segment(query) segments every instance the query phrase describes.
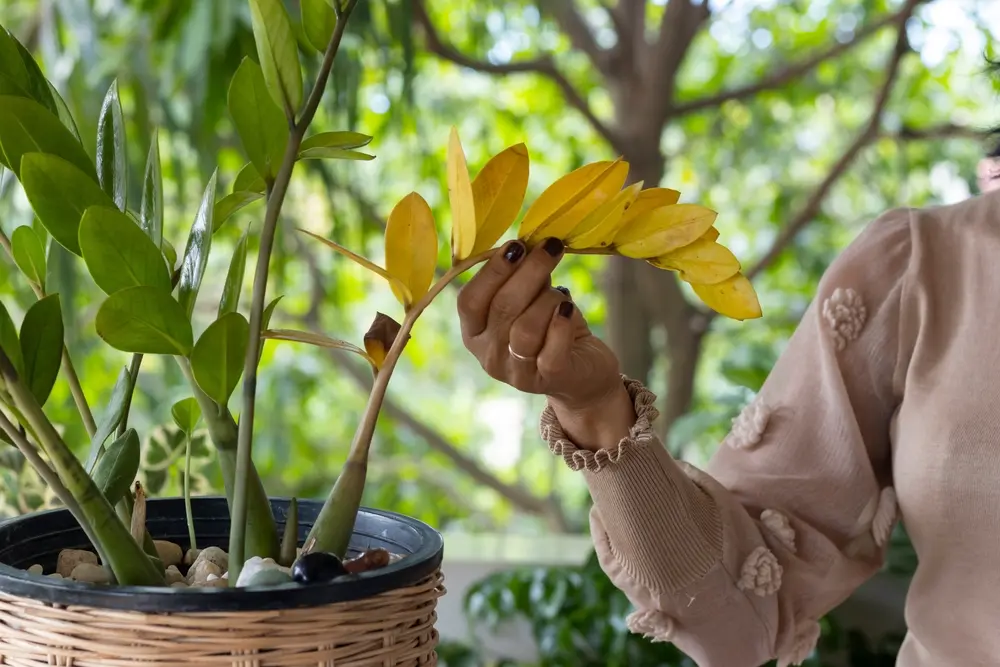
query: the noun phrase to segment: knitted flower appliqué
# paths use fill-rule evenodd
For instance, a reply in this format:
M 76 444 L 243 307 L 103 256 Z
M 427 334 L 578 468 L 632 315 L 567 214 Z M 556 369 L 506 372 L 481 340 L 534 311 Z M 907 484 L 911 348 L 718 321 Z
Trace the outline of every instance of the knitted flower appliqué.
M 881 547 L 886 544 L 890 536 L 897 517 L 897 498 L 893 487 L 886 487 L 881 491 L 875 516 L 872 522 L 872 534 L 877 545 Z
M 800 665 L 807 660 L 814 650 L 821 634 L 821 628 L 818 622 L 813 622 L 804 629 L 800 630 L 796 636 L 794 645 L 787 655 L 778 657 L 778 667 L 790 667 L 794 665 Z
M 788 518 L 783 514 L 775 510 L 767 509 L 762 512 L 760 516 L 760 520 L 770 533 L 792 553 L 796 553 L 795 538 L 795 533 Z
M 742 567 L 738 588 L 744 591 L 748 590 L 761 597 L 776 593 L 780 588 L 783 569 L 772 552 L 764 546 L 756 548 L 747 558 Z
M 829 327 L 837 350 L 842 351 L 847 345 L 858 337 L 866 322 L 867 312 L 860 296 L 856 291 L 850 288 L 843 289 L 837 288 L 829 297 L 824 300 L 822 307 L 822 315 Z
M 662 612 L 657 610 L 639 610 L 629 615 L 626 620 L 626 625 L 632 633 L 639 634 L 655 643 L 671 641 L 674 631 L 674 624 L 672 619 Z
M 771 412 L 759 397 L 747 405 L 733 421 L 731 430 L 722 443 L 738 449 L 749 449 L 755 447 L 761 440 L 766 429 Z

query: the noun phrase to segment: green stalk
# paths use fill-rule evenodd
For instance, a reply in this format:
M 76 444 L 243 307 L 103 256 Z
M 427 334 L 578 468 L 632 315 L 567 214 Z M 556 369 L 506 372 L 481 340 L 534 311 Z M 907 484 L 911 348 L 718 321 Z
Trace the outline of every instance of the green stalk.
M 143 359 L 143 354 L 133 354 L 129 368 L 130 383 L 131 389 L 127 395 L 121 421 L 117 428 L 117 437 L 123 435 L 127 427 L 131 404 L 135 389 L 141 364 Z
M 335 554 L 342 558 L 346 556 L 364 489 L 370 448 L 380 410 L 384 401 L 389 381 L 416 321 L 437 295 L 456 277 L 476 265 L 486 260 L 494 253 L 492 251 L 465 260 L 454 266 L 439 280 L 435 283 L 424 297 L 408 311 L 379 371 L 376 376 L 364 413 L 356 431 L 346 463 L 319 514 L 305 543 L 311 551 L 323 551 Z
M 287 108 L 291 127 L 285 154 L 269 193 L 258 253 L 254 279 L 249 324 L 249 341 L 244 369 L 242 410 L 240 417 L 237 447 L 235 485 L 232 506 L 232 524 L 229 547 L 230 581 L 234 587 L 247 556 L 260 555 L 246 550 L 246 527 L 248 512 L 248 500 L 252 471 L 252 445 L 257 376 L 261 347 L 255 343 L 260 340 L 270 259 L 279 216 L 304 135 L 318 108 L 350 15 L 358 0 L 348 0 L 337 15 L 337 21 L 316 80 L 298 121 L 291 120 L 292 115 Z
M 190 486 L 191 470 L 190 472 L 191 461 L 192 439 L 190 433 L 185 433 L 185 460 L 183 489 L 186 519 L 188 525 L 189 539 L 189 545 L 191 549 L 197 549 L 197 543 L 194 525 Z
M 122 524 L 113 508 L 62 439 L 31 393 L 20 381 L 15 370 L 6 355 L 0 350 L 0 372 L 18 408 L 37 435 L 39 443 L 51 462 L 59 478 L 79 505 L 82 513 L 91 527 L 105 566 L 110 568 L 118 582 L 123 585 L 156 585 L 164 583 L 162 575 L 133 539 L 128 529 Z

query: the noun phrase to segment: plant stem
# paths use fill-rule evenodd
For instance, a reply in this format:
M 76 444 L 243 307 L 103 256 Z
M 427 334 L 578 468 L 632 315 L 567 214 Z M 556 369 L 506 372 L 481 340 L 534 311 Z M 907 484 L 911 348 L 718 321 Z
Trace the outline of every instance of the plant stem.
M 143 358 L 143 354 L 133 354 L 129 367 L 130 385 L 130 390 L 127 394 L 121 420 L 117 428 L 117 436 L 120 437 L 126 431 L 132 400 L 136 386 L 138 375 Z
M 323 94 L 351 12 L 358 0 L 350 0 L 338 15 L 335 28 L 325 54 L 319 73 L 298 121 L 292 124 L 284 156 L 269 195 L 260 241 L 254 279 L 249 322 L 249 340 L 244 369 L 242 408 L 239 422 L 233 500 L 231 511 L 232 519 L 229 548 L 230 585 L 234 587 L 247 556 L 245 547 L 248 506 L 248 490 L 252 466 L 252 446 L 257 376 L 261 347 L 256 341 L 260 341 L 270 259 L 279 216 L 304 134 L 316 113 Z
M 193 549 L 197 549 L 197 545 L 194 524 L 191 500 L 190 483 L 191 474 L 190 470 L 191 460 L 192 438 L 190 433 L 185 433 L 186 439 L 185 456 L 184 479 L 183 489 L 184 497 L 186 518 L 188 526 L 189 538 L 189 548 Z

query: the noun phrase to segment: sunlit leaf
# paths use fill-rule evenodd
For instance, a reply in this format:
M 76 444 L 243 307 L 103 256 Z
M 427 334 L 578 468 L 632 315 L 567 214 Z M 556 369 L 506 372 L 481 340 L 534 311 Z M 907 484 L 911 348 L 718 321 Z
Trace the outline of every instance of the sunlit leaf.
M 218 311 L 219 318 L 228 313 L 237 311 L 245 273 L 249 227 L 244 232 L 236 246 L 228 271 Z
M 707 241 L 716 241 L 720 235 L 718 231 L 715 227 L 711 227 L 710 229 L 703 234 L 701 238 Z
M 189 436 L 193 434 L 197 427 L 202 417 L 200 406 L 195 398 L 190 397 L 176 402 L 171 409 L 171 415 L 174 422 L 182 432 Z
M 234 193 L 243 191 L 256 192 L 261 194 L 265 193 L 266 185 L 253 163 L 252 162 L 245 165 L 236 176 L 233 183 L 232 190 Z
M 258 175 L 273 181 L 280 166 L 289 138 L 288 122 L 281 108 L 271 98 L 260 66 L 249 58 L 244 58 L 233 78 L 228 93 L 228 106 L 242 144 Z M 234 192 L 248 189 L 245 184 L 239 188 L 234 187 Z
M 386 270 L 367 259 L 356 254 L 344 247 L 328 239 L 322 237 L 306 230 L 299 229 L 304 233 L 314 238 L 340 254 L 346 257 L 366 269 L 387 280 L 394 291 L 399 290 L 404 296 L 406 302 L 412 303 L 413 299 L 408 287 L 394 277 Z
M 18 42 L 6 29 L 0 26 L 0 74 L 4 75 L 26 92 L 28 87 L 28 74 L 19 50 L 17 49 Z
M 357 161 L 369 161 L 375 159 L 374 155 L 357 151 L 330 147 L 316 147 L 305 150 L 301 150 L 299 154 L 299 159 L 335 159 Z
M 619 253 L 625 256 L 644 259 L 661 256 L 695 241 L 711 228 L 717 217 L 717 213 L 703 206 L 692 204 L 678 204 L 654 209 L 637 217 L 622 228 L 614 240 Z
M 124 415 L 125 407 L 132 392 L 132 385 L 128 367 L 123 367 L 119 374 L 108 401 L 100 418 L 97 423 L 97 427 L 94 435 L 91 439 L 91 443 L 85 467 L 88 471 L 93 470 L 94 466 L 107 439 L 118 426 Z
M 109 446 L 104 454 L 97 463 L 91 476 L 94 482 L 106 497 L 109 503 L 113 505 L 123 498 L 130 488 L 138 473 L 141 456 L 140 442 L 137 433 L 134 429 L 130 428 Z
M 115 349 L 127 352 L 147 354 L 161 354 L 187 356 L 193 347 L 193 335 L 188 311 L 167 292 L 153 287 L 141 286 L 124 289 L 109 296 L 100 307 L 96 317 L 96 329 L 99 336 Z
M 304 151 L 315 148 L 355 149 L 366 146 L 372 141 L 373 137 L 362 133 L 350 131 L 335 131 L 318 133 L 304 139 L 300 147 L 300 151 Z
M 78 237 L 80 222 L 85 211 L 92 206 L 115 207 L 114 203 L 93 179 L 69 162 L 54 155 L 38 153 L 28 153 L 22 160 L 21 181 L 25 192 L 39 220 L 58 243 L 77 256 L 81 254 Z
M 303 93 L 302 77 L 298 57 L 298 45 L 282 0 L 250 0 L 251 21 L 259 59 L 268 90 L 279 107 L 287 110 L 290 116 L 294 116 L 302 103 Z
M 507 148 L 491 158 L 471 183 L 477 227 L 475 243 L 471 254 L 476 255 L 490 250 L 511 226 L 519 213 L 525 196 L 529 174 L 529 158 L 526 146 L 522 143 Z
M 85 213 L 80 224 L 79 241 L 83 257 L 88 269 L 96 284 L 108 295 L 125 288 L 144 285 L 158 288 L 167 292 L 172 291 L 171 279 L 161 251 L 153 242 L 128 216 L 111 207 L 90 207 Z
M 692 287 L 699 298 L 713 310 L 727 317 L 738 320 L 743 320 L 759 318 L 762 314 L 759 302 L 753 286 L 747 278 L 740 273 L 728 279 L 715 285 L 703 285 L 693 284 Z
M 207 328 L 196 343 L 190 357 L 194 376 L 199 386 L 208 396 L 221 405 L 226 405 L 242 374 L 249 340 L 249 325 L 244 316 L 236 312 L 230 312 L 220 317 Z
M 145 167 L 140 207 L 140 224 L 142 229 L 157 247 L 162 247 L 163 215 L 163 184 L 158 137 L 158 130 L 154 128 Z
M 42 242 L 32 227 L 28 226 L 21 226 L 15 229 L 11 237 L 12 255 L 17 266 L 26 277 L 41 287 L 45 287 L 46 271 L 46 261 L 45 250 Z
M 623 225 L 628 223 L 638 216 L 649 212 L 656 208 L 673 205 L 678 202 L 680 195 L 678 191 L 666 188 L 654 187 L 640 192 L 633 204 L 630 205 L 623 216 Z
M 407 308 L 418 300 L 426 294 L 432 282 L 437 264 L 438 246 L 437 232 L 430 207 L 419 194 L 412 192 L 401 200 L 393 209 L 386 222 L 385 243 L 386 271 L 408 288 L 408 294 L 394 287 L 393 291 L 399 301 Z
M 215 204 L 213 216 L 213 233 L 219 229 L 232 215 L 249 205 L 255 202 L 263 199 L 264 195 L 260 193 L 249 191 L 237 191 L 225 196 Z
M 180 277 L 178 287 L 178 301 L 189 320 L 192 314 L 207 264 L 211 247 L 217 172 L 213 172 L 205 191 L 189 235 L 187 244 L 180 268 Z
M 39 300 L 28 309 L 23 320 L 19 337 L 24 368 L 22 379 L 40 405 L 44 406 L 55 382 L 60 368 L 64 343 L 64 331 L 59 294 L 53 294 Z
M 0 348 L 6 355 L 17 372 L 19 376 L 23 376 L 24 372 L 24 368 L 20 342 L 19 341 L 17 329 L 14 324 L 7 309 L 4 304 L 0 301 Z
M 366 351 L 354 344 L 341 340 L 331 338 L 318 334 L 309 332 L 283 329 L 268 329 L 261 334 L 264 339 L 279 340 L 304 343 L 328 349 L 335 349 L 348 351 L 359 355 L 371 364 L 373 368 L 377 368 L 375 361 L 370 357 Z
M 587 215 L 565 238 L 567 247 L 574 249 L 607 247 L 612 244 L 617 233 L 623 225 L 622 219 L 625 211 L 639 193 L 643 183 L 640 181 L 622 190 L 613 197 Z
M 585 216 L 620 191 L 628 172 L 628 164 L 619 160 L 592 163 L 579 168 L 558 179 L 543 192 L 527 210 L 518 232 L 518 237 L 534 243 L 548 236 L 561 238 L 580 223 Z
M 677 271 L 681 279 L 689 283 L 709 285 L 719 283 L 732 277 L 740 271 L 740 263 L 729 249 L 713 241 L 706 240 L 702 237 L 693 243 L 673 251 L 665 255 L 648 260 L 650 264 L 659 268 Z
M 308 43 L 314 48 L 321 53 L 325 52 L 336 25 L 336 14 L 326 0 L 300 0 L 300 8 L 302 20 L 302 26 Z
M 77 126 L 75 120 L 72 116 L 66 103 L 57 90 L 49 82 L 49 90 L 54 100 L 57 111 L 58 118 L 78 142 L 82 140 Z
M 447 165 L 448 188 L 452 218 L 452 255 L 454 259 L 461 260 L 470 256 L 475 245 L 476 229 L 476 214 L 472 188 L 464 151 L 456 128 L 452 127 L 449 140 Z
M 58 115 L 58 109 L 49 83 L 29 51 L 17 40 L 11 36 L 15 46 L 20 56 L 27 77 L 23 85 L 24 89 L 32 98 L 54 114 Z
M 103 101 L 98 121 L 98 131 L 96 147 L 96 159 L 98 180 L 102 188 L 114 201 L 119 210 L 126 210 L 128 165 L 126 147 L 125 125 L 119 96 L 117 80 L 114 80 L 108 90 Z
M 43 153 L 62 158 L 76 167 L 96 183 L 97 178 L 94 166 L 83 147 L 57 117 L 35 101 L 25 98 L 0 95 L 0 162 L 11 169 L 20 179 L 23 156 L 28 153 Z

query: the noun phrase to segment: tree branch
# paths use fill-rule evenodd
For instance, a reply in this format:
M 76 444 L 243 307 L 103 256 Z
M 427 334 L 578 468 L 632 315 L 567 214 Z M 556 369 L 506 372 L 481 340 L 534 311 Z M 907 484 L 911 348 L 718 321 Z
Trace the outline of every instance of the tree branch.
M 610 75 L 608 52 L 597 44 L 593 33 L 576 6 L 575 0 L 541 0 L 539 4 L 543 10 L 549 13 L 569 39 L 573 47 L 585 53 L 597 70 L 606 76 Z
M 900 24 L 910 17 L 917 5 L 908 2 L 899 12 L 884 17 L 857 31 L 852 39 L 846 42 L 838 42 L 798 62 L 786 66 L 756 82 L 693 100 L 677 103 L 669 111 L 671 118 L 708 108 L 719 106 L 726 101 L 744 99 L 765 91 L 781 88 L 814 69 L 824 62 L 842 55 L 857 46 L 884 27 Z
M 648 82 L 664 92 L 652 98 L 654 116 L 661 129 L 668 118 L 673 101 L 679 70 L 700 28 L 712 16 L 708 1 L 703 1 L 699 4 L 693 4 L 691 0 L 675 0 L 667 4 L 660 26 L 658 43 L 650 52 L 651 61 L 648 67 Z
M 541 75 L 547 78 L 559 87 L 567 104 L 579 111 L 599 135 L 605 140 L 619 153 L 623 152 L 618 138 L 611 128 L 595 115 L 587 102 L 581 94 L 557 67 L 551 55 L 546 54 L 531 60 L 500 64 L 474 58 L 462 53 L 452 45 L 444 41 L 430 17 L 422 0 L 413 0 L 413 10 L 416 21 L 421 25 L 425 35 L 425 45 L 427 50 L 441 58 L 457 65 L 483 73 L 503 76 L 521 73 L 532 73 Z

